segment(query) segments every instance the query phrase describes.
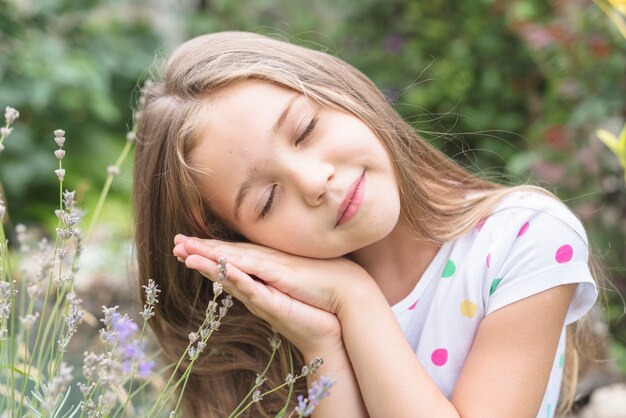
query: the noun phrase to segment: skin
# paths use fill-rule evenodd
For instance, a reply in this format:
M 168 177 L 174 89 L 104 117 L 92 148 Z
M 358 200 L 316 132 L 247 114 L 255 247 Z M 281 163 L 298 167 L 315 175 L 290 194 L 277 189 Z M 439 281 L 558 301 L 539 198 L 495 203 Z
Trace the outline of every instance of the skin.
M 214 96 L 206 133 L 192 154 L 192 163 L 208 173 L 200 179 L 200 187 L 216 212 L 255 244 L 231 243 L 177 236 L 173 252 L 182 262 L 211 280 L 217 279 L 217 259 L 226 257 L 229 273 L 224 288 L 298 347 L 308 361 L 319 355 L 325 359 L 320 373 L 330 375 L 337 381 L 330 396 L 316 408 L 315 417 L 380 417 L 535 416 L 543 397 L 564 319 L 576 285 L 558 286 L 497 310 L 482 321 L 471 351 L 451 399 L 445 398 L 424 370 L 401 331 L 389 307 L 409 293 L 438 250 L 403 234 L 398 224 L 400 208 L 398 188 L 389 157 L 372 131 L 353 115 L 321 107 L 280 87 L 263 82 L 247 81 L 229 87 Z M 338 209 L 350 186 L 364 173 L 366 179 L 362 203 L 355 217 L 337 226 Z M 241 205 L 239 217 L 233 213 L 238 190 L 251 171 L 257 175 Z M 317 120 L 306 141 L 297 142 L 313 118 Z M 272 130 L 288 104 L 292 104 L 280 129 Z M 269 199 L 273 202 L 271 211 L 258 218 Z

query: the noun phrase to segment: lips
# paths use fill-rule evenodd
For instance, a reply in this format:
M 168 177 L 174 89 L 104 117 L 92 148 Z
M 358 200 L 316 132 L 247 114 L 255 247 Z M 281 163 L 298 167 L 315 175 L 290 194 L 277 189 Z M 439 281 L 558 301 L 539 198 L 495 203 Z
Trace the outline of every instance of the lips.
M 338 209 L 336 227 L 347 222 L 355 216 L 361 205 L 363 199 L 365 182 L 365 173 L 362 173 L 351 185 L 348 189 L 345 197 Z

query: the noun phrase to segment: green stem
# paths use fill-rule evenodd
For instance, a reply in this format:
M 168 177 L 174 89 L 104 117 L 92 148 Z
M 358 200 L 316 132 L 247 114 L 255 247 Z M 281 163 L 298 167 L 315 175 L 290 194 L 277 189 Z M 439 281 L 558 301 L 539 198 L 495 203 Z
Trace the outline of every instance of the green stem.
M 146 380 L 138 387 L 131 393 L 129 388 L 128 399 L 132 399 L 144 389 L 151 382 L 148 380 Z M 164 367 L 155 373 L 155 374 L 159 376 L 163 373 L 175 366 L 172 364 Z M 124 409 L 123 411 L 121 404 L 115 412 L 111 415 L 112 417 L 123 416 Z M 154 358 L 158 357 L 162 350 L 158 350 Z M 121 413 L 123 415 L 117 415 Z M 124 408 L 126 407 L 124 404 Z
M 15 306 L 14 287 L 11 279 L 9 258 L 7 241 L 3 223 L 0 220 L 0 249 L 2 256 L 2 275 L 1 280 L 5 282 L 5 277 L 9 284 L 9 300 L 11 304 L 10 321 L 10 329 L 8 343 L 9 359 L 9 363 L 11 370 L 11 411 L 12 413 L 15 403 L 15 340 L 14 336 L 16 327 L 15 316 L 16 311 Z M 2 360 L 4 356 L 4 352 L 5 344 L 0 342 L 1 346 L 0 355 L 0 360 Z
M 259 386 L 255 384 L 246 395 L 240 402 L 227 418 L 235 418 L 241 415 L 254 401 L 250 403 L 244 408 L 241 410 L 239 410 L 245 402 L 254 392 Z M 273 349 L 267 364 L 265 368 L 259 377 L 265 377 L 266 374 L 274 358 L 278 348 Z
M 123 417 L 123 415 L 127 407 L 128 403 L 129 402 L 135 375 L 135 368 L 133 367 L 129 385 L 128 394 L 122 410 L 121 413 Z M 142 342 L 147 322 L 147 321 L 144 317 L 144 320 L 142 328 L 139 339 L 139 343 L 138 343 L 141 347 L 141 342 Z
M 178 380 L 174 386 L 169 392 L 163 401 L 163 403 L 156 412 L 157 416 L 174 393 L 176 389 L 182 382 L 187 380 L 191 372 L 192 366 L 201 353 L 197 353 L 186 368 L 184 373 Z M 156 407 L 157 407 L 167 389 L 183 359 L 187 356 L 188 351 L 192 344 L 190 341 L 187 348 L 181 357 L 175 369 L 165 387 L 161 392 L 154 406 L 149 412 L 148 416 L 149 418 Z M 197 331 L 201 330 L 210 323 L 214 316 L 214 313 L 208 312 L 202 324 Z M 206 344 L 214 330 L 212 329 L 202 341 Z M 177 405 L 178 405 L 184 393 L 184 389 L 180 393 Z M 212 303 L 216 303 L 217 295 L 214 295 L 212 299 Z M 220 315 L 217 320 L 220 321 L 224 317 Z
M 44 316 L 46 316 L 46 312 L 54 271 L 54 261 L 53 266 L 48 277 L 48 282 L 45 294 L 44 302 L 40 317 L 42 317 L 37 327 L 37 334 L 29 362 L 28 363 L 27 375 L 30 375 L 31 370 L 34 357 L 35 357 L 35 352 L 39 347 L 39 342 L 41 338 L 41 331 L 43 327 Z M 44 350 L 42 347 L 38 352 L 37 370 L 39 371 L 37 381 L 37 385 L 41 385 L 41 364 L 42 354 Z M 21 399 L 18 411 L 18 416 L 22 416 L 20 415 L 24 401 L 24 395 L 26 382 L 24 382 L 22 386 L 22 392 Z M 59 240 L 58 234 L 56 235 L 53 251 L 53 257 L 56 257 L 56 253 L 58 248 Z M 57 224 L 57 228 L 61 228 L 61 221 L 59 220 Z M 46 324 L 46 328 L 48 328 L 50 323 L 50 317 Z M 61 183 L 61 196 L 62 194 L 62 180 Z M 62 195 L 61 197 L 61 210 L 62 208 Z
M 286 412 L 289 407 L 289 404 L 293 395 L 293 389 L 294 385 L 290 383 L 289 388 L 289 392 L 285 404 L 282 408 L 277 415 L 277 418 L 280 418 L 284 416 Z M 291 343 L 287 341 L 288 349 L 288 354 L 290 369 L 290 373 L 293 377 L 294 373 L 294 369 L 292 349 Z
M 84 243 L 86 244 L 89 240 L 102 209 L 107 196 L 114 178 L 114 174 L 109 174 L 107 178 L 104 186 L 99 197 L 94 213 L 87 231 L 85 237 Z M 119 167 L 123 163 L 127 156 L 132 146 L 132 141 L 127 141 L 120 155 L 116 161 L 114 166 Z

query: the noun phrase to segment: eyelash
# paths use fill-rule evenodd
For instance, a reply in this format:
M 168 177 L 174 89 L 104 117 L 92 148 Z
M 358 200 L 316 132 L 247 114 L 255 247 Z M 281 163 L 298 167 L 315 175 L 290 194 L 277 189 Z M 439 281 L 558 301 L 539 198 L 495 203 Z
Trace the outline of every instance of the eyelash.
M 267 200 L 259 215 L 259 219 L 263 219 L 269 212 L 271 208 L 273 201 L 275 197 L 277 185 L 275 184 L 274 183 L 271 190 L 270 195 Z
M 308 138 L 314 129 L 318 121 L 318 117 L 314 117 L 302 133 L 296 140 L 294 144 L 294 146 L 298 146 L 299 145 Z
M 270 195 L 267 200 L 259 215 L 259 219 L 265 218 L 270 211 L 277 192 L 277 186 L 275 183 L 270 191 Z M 308 138 L 314 129 L 318 121 L 318 117 L 314 117 L 299 137 L 295 140 L 294 146 L 298 146 Z

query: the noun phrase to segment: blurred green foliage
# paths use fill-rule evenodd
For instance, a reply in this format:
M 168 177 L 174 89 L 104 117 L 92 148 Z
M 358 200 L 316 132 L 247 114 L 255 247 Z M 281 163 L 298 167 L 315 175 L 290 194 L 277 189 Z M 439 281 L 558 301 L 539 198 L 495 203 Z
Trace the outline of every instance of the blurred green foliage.
M 52 133 L 54 129 L 63 128 L 67 135 L 66 182 L 83 194 L 94 186 L 100 187 L 106 175 L 106 167 L 114 161 L 125 140 L 131 117 L 131 94 L 139 77 L 152 62 L 159 40 L 154 27 L 141 10 L 120 2 L 118 9 L 112 2 L 96 1 L 46 1 L 32 2 L 0 1 L 0 100 L 3 106 L 10 105 L 20 110 L 21 116 L 3 154 L 0 170 L 12 215 L 17 222 L 45 218 L 56 201 L 55 177 L 53 171 L 58 162 L 52 156 L 55 146 Z M 120 184 L 123 193 L 130 192 L 130 182 Z
M 156 55 L 194 35 L 221 30 L 249 30 L 275 35 L 309 47 L 332 52 L 359 68 L 377 84 L 398 109 L 424 136 L 468 167 L 505 183 L 528 181 L 548 187 L 566 201 L 585 222 L 592 242 L 608 267 L 609 279 L 626 295 L 626 188 L 618 161 L 594 135 L 599 127 L 618 134 L 626 116 L 626 42 L 591 0 L 514 1 L 492 0 L 452 1 L 367 0 L 359 1 L 202 0 L 179 2 L 149 0 L 76 0 L 0 0 L 0 105 L 17 107 L 22 114 L 0 160 L 0 170 L 14 222 L 42 220 L 55 204 L 55 185 L 52 131 L 58 127 L 67 130 L 67 184 L 85 195 L 88 209 L 106 176 L 106 168 L 121 150 L 131 119 L 132 93 L 138 79 L 144 78 Z M 126 218 L 131 184 L 127 165 L 113 191 L 117 210 L 104 214 L 112 219 Z M 612 328 L 622 346 L 626 345 L 626 323 L 623 319 L 623 303 L 612 292 Z

